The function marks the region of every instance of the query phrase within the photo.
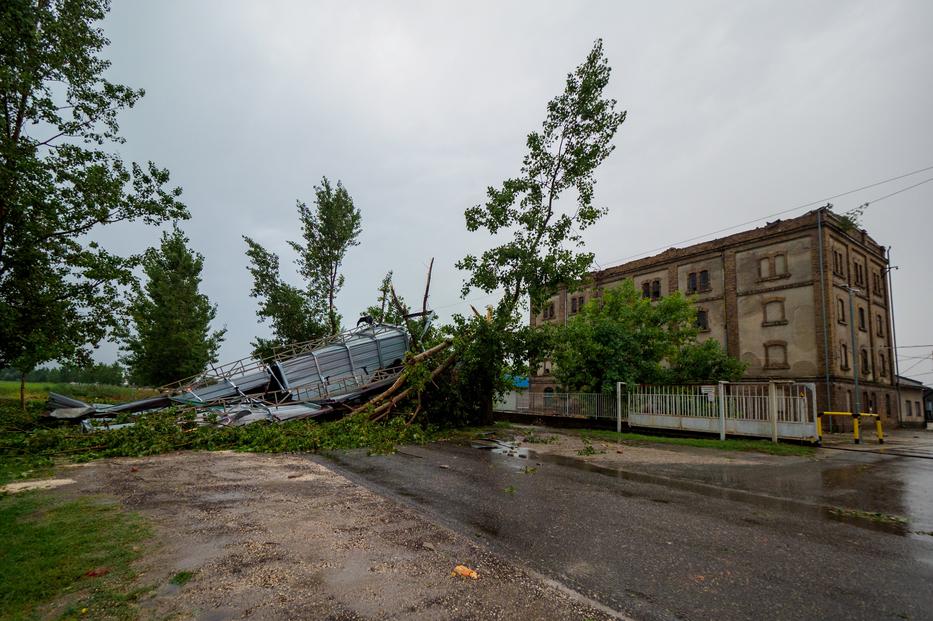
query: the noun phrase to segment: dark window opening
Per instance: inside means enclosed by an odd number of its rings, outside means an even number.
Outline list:
[[[841,369],[846,370],[850,369],[849,360],[848,348],[846,344],[841,344],[841,348],[840,365]]]
[[[710,281],[709,274],[708,270],[702,270],[699,274],[699,289],[702,291],[706,291],[710,290]]]
[[[858,326],[861,331],[866,331],[866,320],[865,309],[859,306],[858,311]]]
[[[838,301],[838,322],[842,324],[846,324],[846,318],[845,301],[839,297]]]
[[[661,296],[661,285],[660,280],[655,279],[651,284],[651,299],[659,299]]]
[[[651,298],[651,286],[650,282],[646,281],[642,283],[642,294],[644,298]]]
[[[860,351],[861,365],[861,371],[866,375],[870,373],[870,369],[869,354],[865,348]]]
[[[695,293],[697,290],[697,275],[694,271],[688,274],[687,289],[688,293]]]
[[[698,329],[702,331],[706,331],[709,329],[708,322],[708,312],[705,310],[698,310],[697,312],[696,325]]]

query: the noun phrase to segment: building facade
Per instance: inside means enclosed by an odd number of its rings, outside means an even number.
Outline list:
[[[529,319],[532,325],[569,320],[587,300],[628,279],[648,298],[657,299],[678,290],[696,300],[701,339],[716,338],[728,353],[746,363],[745,379],[752,381],[776,379],[810,382],[817,384],[817,406],[823,411],[851,411],[854,406],[854,378],[858,366],[863,411],[879,412],[889,424],[900,420],[896,390],[886,250],[864,231],[848,226],[846,221],[824,207],[796,218],[769,223],[765,226],[683,248],[672,248],[660,254],[591,273],[581,291],[562,290]],[[532,378],[531,391],[558,390],[546,361]]]

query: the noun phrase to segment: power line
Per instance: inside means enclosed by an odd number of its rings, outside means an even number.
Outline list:
[[[664,250],[671,247],[705,238],[714,235],[757,223],[763,220],[813,206],[865,190],[924,172],[933,170],[933,166],[928,166],[917,170],[882,180],[851,190],[767,215],[752,220],[686,239],[653,249],[629,256],[603,261],[604,266],[625,261]],[[926,183],[933,180],[932,178],[906,188],[902,189],[889,195],[878,198],[870,202],[876,202]]]

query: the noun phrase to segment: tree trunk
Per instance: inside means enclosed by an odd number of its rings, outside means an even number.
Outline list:
[[[25,400],[25,387],[26,373],[21,372],[20,379],[20,403],[21,411],[25,413],[26,409]]]

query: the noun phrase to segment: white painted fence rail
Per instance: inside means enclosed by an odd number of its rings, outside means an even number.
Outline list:
[[[514,411],[521,413],[542,416],[559,416],[585,418],[598,418],[615,419],[617,415],[616,395],[610,394],[584,393],[571,393],[537,392],[525,391],[518,393],[510,393],[514,399]]]
[[[813,383],[781,382],[772,381],[765,383],[727,382],[705,385],[643,385],[633,386],[619,385],[618,420],[627,419],[629,426],[715,433],[724,439],[726,435],[736,435],[771,438],[774,442],[780,438],[804,440],[815,440],[817,436],[815,387]]]

